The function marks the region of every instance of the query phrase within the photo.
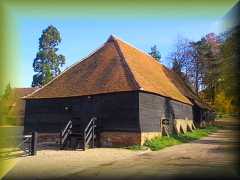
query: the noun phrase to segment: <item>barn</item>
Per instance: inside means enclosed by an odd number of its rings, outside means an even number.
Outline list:
[[[80,132],[89,126],[90,121],[94,118],[96,119],[95,126],[96,141],[98,146],[126,146],[136,144],[143,144],[146,139],[178,131],[176,127],[176,122],[186,123],[191,126],[195,118],[199,121],[199,114],[195,113],[202,109],[204,105],[194,93],[175,74],[146,53],[138,49],[118,38],[114,36],[110,36],[106,42],[98,49],[87,57],[73,65],[43,87],[24,97],[26,102],[24,128],[24,132],[36,131],[43,137],[59,138],[59,133],[67,128],[78,129]],[[185,132],[187,127],[183,128]]]

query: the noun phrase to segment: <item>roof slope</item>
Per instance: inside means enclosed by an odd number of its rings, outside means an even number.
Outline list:
[[[14,97],[19,98],[20,98],[29,94],[33,92],[39,88],[33,87],[26,87],[24,88],[13,88],[12,92]]]
[[[68,97],[88,95],[126,91],[133,91],[138,90],[155,93],[188,104],[192,104],[188,98],[180,91],[166,73],[163,66],[157,62],[154,58],[121,40],[111,35],[107,42],[98,50],[83,60],[68,69],[40,89],[25,97],[26,99],[33,98],[47,98]]]
[[[104,93],[124,91],[128,91],[137,90],[134,80],[130,77],[128,72],[124,65],[123,61],[118,53],[117,49],[115,47],[114,43],[110,42],[106,42],[103,46],[94,53],[88,57],[71,67],[65,71],[60,75],[38,90],[25,98],[41,98],[64,97],[90,95]]]
[[[176,100],[186,103],[191,104],[191,103],[179,90],[175,85],[169,78],[164,71],[163,67],[164,66],[159,63],[151,56],[141,51],[118,39],[115,39],[117,42],[124,58],[133,74],[133,75],[135,79],[138,83],[141,89],[142,90],[159,94],[163,96],[169,97]]]
[[[168,77],[175,85],[181,92],[181,93],[192,101],[197,105],[202,108],[207,109],[212,109],[209,107],[204,103],[202,101],[186,82],[176,73],[163,66],[163,69],[165,73]]]

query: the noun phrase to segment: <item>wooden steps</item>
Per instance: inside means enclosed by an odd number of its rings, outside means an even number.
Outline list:
[[[95,131],[96,125],[95,126],[96,117],[92,118],[91,119],[87,125],[85,127],[78,124],[73,126],[72,121],[69,121],[64,129],[60,133],[60,149],[73,149],[71,150],[81,149],[85,150],[87,146],[89,146],[93,148],[95,143],[96,137]]]

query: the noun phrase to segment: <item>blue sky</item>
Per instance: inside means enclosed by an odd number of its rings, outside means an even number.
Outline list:
[[[174,47],[174,43],[176,42],[177,36],[182,36],[190,39],[191,40],[198,40],[203,36],[210,32],[218,33],[217,24],[219,17],[208,17],[193,19],[195,18],[157,19],[146,18],[140,19],[128,18],[100,18],[96,19],[92,18],[63,18],[65,19],[57,18],[44,18],[22,17],[18,19],[18,24],[20,40],[20,50],[21,54],[20,58],[22,67],[21,74],[21,82],[15,86],[22,87],[27,87],[31,86],[33,73],[32,63],[38,49],[38,40],[41,35],[43,29],[44,29],[51,24],[55,26],[60,32],[62,39],[58,52],[66,56],[66,65],[62,68],[64,69],[87,55],[103,44],[111,34],[115,35],[144,51],[148,52],[151,46],[155,44],[157,45],[162,55],[162,63],[168,65],[170,64],[167,58],[168,55]]]

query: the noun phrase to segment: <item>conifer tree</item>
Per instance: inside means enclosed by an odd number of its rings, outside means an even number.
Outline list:
[[[65,64],[65,56],[57,54],[58,49],[57,47],[61,41],[60,33],[57,29],[57,28],[51,25],[44,30],[43,31],[41,36],[39,39],[39,50],[36,55],[36,58],[34,59],[33,66],[34,72],[36,72],[37,73],[33,76],[32,87],[40,87],[47,83],[52,79],[58,75],[59,75],[61,71],[60,68],[61,67]]]

